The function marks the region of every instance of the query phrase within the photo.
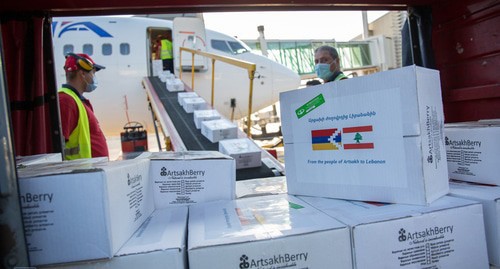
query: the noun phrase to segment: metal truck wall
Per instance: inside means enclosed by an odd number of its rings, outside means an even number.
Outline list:
[[[468,121],[491,118],[500,118],[500,6],[500,1],[478,0],[467,0],[463,1],[447,1],[437,2],[432,6],[433,18],[433,43],[436,66],[441,74],[444,106],[446,122]]]

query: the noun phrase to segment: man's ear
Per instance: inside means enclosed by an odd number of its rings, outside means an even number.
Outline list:
[[[84,80],[85,78],[85,76],[87,72],[81,69],[79,69],[80,75],[81,75]]]
[[[334,71],[336,70],[339,69],[339,59],[338,57],[334,59],[332,63],[333,64],[335,64],[333,72]]]

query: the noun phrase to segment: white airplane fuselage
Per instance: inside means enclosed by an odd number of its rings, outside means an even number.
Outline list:
[[[65,73],[63,69],[65,55],[69,52],[89,54],[95,62],[107,68],[96,73],[98,87],[94,92],[83,95],[91,101],[102,128],[106,136],[116,136],[122,131],[125,124],[130,121],[140,122],[148,131],[154,130],[151,112],[148,108],[147,97],[142,85],[143,78],[152,75],[152,41],[160,31],[175,31],[172,21],[157,19],[134,17],[62,17],[54,19],[52,26],[55,63],[58,87],[65,83]],[[277,102],[281,91],[297,89],[300,84],[300,77],[293,71],[263,56],[251,53],[246,45],[234,38],[218,32],[206,30],[206,37],[200,34],[197,46],[203,45],[207,52],[223,55],[257,64],[253,86],[252,111],[255,112]],[[215,92],[215,108],[228,119],[233,111],[235,119],[246,117],[248,112],[249,80],[247,70],[216,61],[214,74]],[[206,60],[205,68],[198,70],[195,74],[194,90],[209,103],[211,99],[212,69],[210,60]],[[181,79],[191,87],[191,72],[184,71]],[[186,40],[175,40],[176,35],[172,35],[174,44],[186,46]],[[233,49],[237,45],[235,51],[220,51],[222,43]],[[175,75],[179,77],[179,64],[176,63]],[[236,106],[233,110],[230,105],[231,99],[235,100]]]

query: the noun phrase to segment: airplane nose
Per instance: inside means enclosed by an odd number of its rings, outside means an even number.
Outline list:
[[[279,65],[275,65],[273,69],[273,98],[277,100],[279,99],[279,93],[282,92],[298,89],[300,85],[301,80],[299,75],[294,71],[283,66]]]

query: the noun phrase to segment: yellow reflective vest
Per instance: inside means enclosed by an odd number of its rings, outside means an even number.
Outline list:
[[[338,73],[340,74],[338,75],[337,76],[334,80],[335,81],[344,80],[342,79],[347,79],[349,78],[342,73]]]
[[[91,148],[90,131],[88,118],[86,110],[84,105],[77,94],[70,89],[66,88],[63,88],[58,91],[70,95],[74,99],[78,107],[79,115],[78,122],[76,128],[70,133],[69,140],[65,143],[64,154],[64,160],[71,160],[83,158],[91,158]]]
[[[170,40],[166,39],[162,39],[161,42],[161,46],[160,57],[162,60],[167,59],[173,59],[172,52],[172,43]]]

